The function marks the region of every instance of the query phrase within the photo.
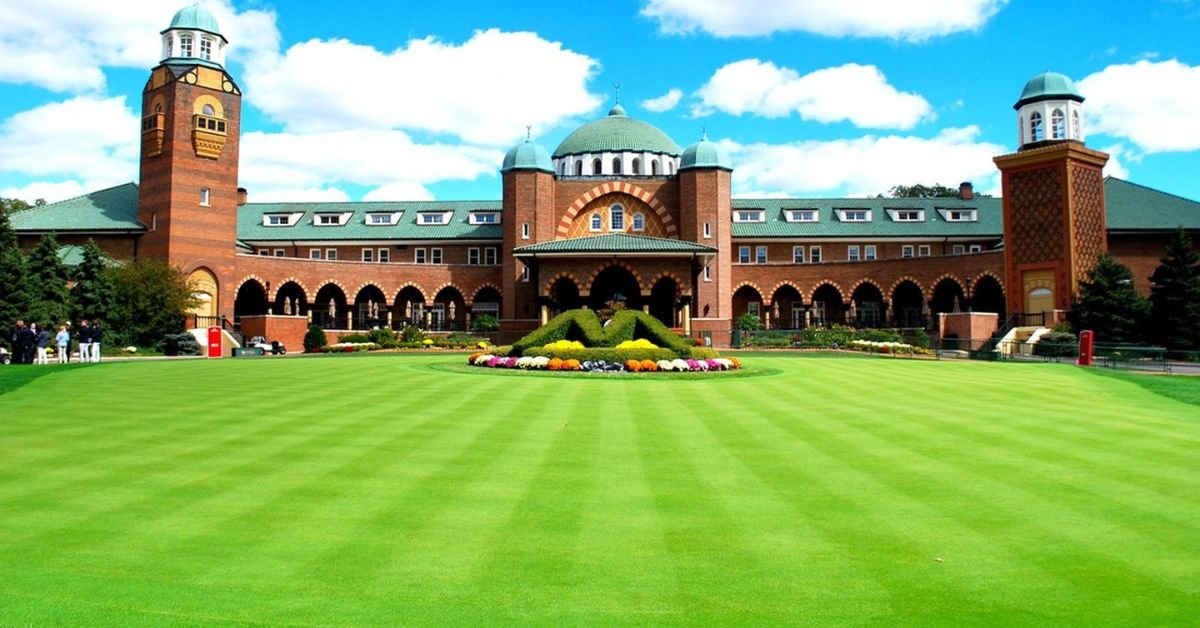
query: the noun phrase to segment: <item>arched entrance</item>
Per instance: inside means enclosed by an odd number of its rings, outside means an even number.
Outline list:
[[[588,299],[589,306],[593,309],[598,310],[608,309],[610,302],[617,302],[624,301],[624,309],[642,309],[642,300],[638,281],[628,269],[620,266],[609,266],[600,272],[593,281]]]
[[[1003,323],[1006,319],[1006,299],[999,281],[990,275],[984,275],[975,282],[972,298],[972,310],[978,312],[993,312],[998,314],[998,322]]]
[[[892,295],[892,302],[894,325],[903,328],[925,328],[928,324],[927,306],[921,288],[911,280],[905,280],[896,285]]]
[[[374,285],[366,285],[360,289],[355,298],[353,313],[353,328],[362,330],[385,326],[387,322],[387,309],[386,298],[381,289]]]
[[[194,316],[214,318],[218,316],[219,310],[219,295],[217,278],[209,269],[202,267],[194,270],[189,274],[188,285],[196,302],[188,313]]]
[[[652,288],[649,305],[649,313],[668,327],[679,327],[681,322],[677,320],[677,305],[679,294],[679,285],[672,277],[665,276],[658,279]]]
[[[960,312],[964,311],[965,302],[963,289],[957,281],[949,277],[941,279],[935,287],[930,304],[936,327],[937,314],[944,313]]]
[[[549,297],[552,303],[552,308],[556,314],[568,310],[581,308],[582,303],[578,287],[571,278],[564,276],[555,280],[550,289]]]
[[[846,320],[847,309],[843,302],[842,295],[836,287],[830,284],[823,284],[813,292],[812,315],[812,321],[814,325],[823,326],[838,324],[844,324]]]
[[[308,314],[309,308],[304,290],[295,282],[289,281],[279,287],[274,303],[273,313],[279,315],[302,316]]]
[[[470,316],[470,320],[466,321],[466,327],[471,328],[471,322],[477,317],[483,315],[490,315],[499,321],[502,303],[502,297],[499,291],[490,285],[479,289],[474,296],[471,308]]]
[[[266,315],[267,311],[267,302],[266,291],[263,285],[254,279],[249,279],[240,286],[234,304],[234,320],[236,324],[244,316]]]
[[[733,299],[733,315],[735,321],[742,316],[748,313],[752,314],[758,318],[761,322],[763,318],[763,298],[759,292],[755,287],[748,285],[743,285],[734,292]]]
[[[880,289],[874,283],[866,282],[856,287],[851,297],[851,320],[856,326],[867,327],[879,327],[884,319],[884,310],[883,297]]]
[[[463,330],[466,316],[465,299],[459,290],[452,286],[447,286],[438,292],[430,309],[427,313],[427,319],[430,329],[435,331],[454,330]]]
[[[777,289],[772,297],[772,327],[779,329],[799,329],[805,327],[805,310],[802,296],[798,290],[793,286],[786,284]]]
[[[326,284],[318,290],[313,306],[312,319],[314,323],[326,329],[345,329],[348,323],[347,316],[348,312],[347,297],[340,287],[335,284]]]
[[[399,330],[408,324],[423,328],[424,322],[425,298],[418,288],[414,286],[407,286],[398,292],[393,303],[393,329]]]

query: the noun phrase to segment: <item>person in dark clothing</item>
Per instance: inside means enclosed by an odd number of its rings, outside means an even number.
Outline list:
[[[81,363],[87,363],[90,358],[91,328],[87,319],[81,321],[77,337],[78,341]]]
[[[39,366],[48,364],[47,351],[50,344],[51,336],[49,332],[48,325],[44,324],[37,330],[35,345],[36,345],[36,362]]]
[[[28,326],[23,328],[21,332],[22,342],[22,364],[33,364],[36,351],[37,341],[36,324],[32,323]]]
[[[100,363],[101,351],[101,342],[103,329],[100,321],[96,320],[92,326],[91,331],[91,362]]]
[[[23,320],[18,319],[15,324],[12,333],[11,338],[12,360],[14,364],[21,364],[24,357],[24,333],[25,325]]]

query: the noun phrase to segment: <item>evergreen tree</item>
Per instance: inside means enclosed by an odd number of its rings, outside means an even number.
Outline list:
[[[1153,335],[1156,342],[1175,349],[1192,350],[1200,348],[1200,255],[1185,232],[1181,227],[1168,244],[1160,264],[1151,276],[1152,288],[1150,298]]]
[[[71,290],[72,321],[106,319],[113,296],[113,289],[110,277],[105,271],[110,265],[108,258],[91,238],[83,248],[83,260],[76,269],[74,278],[76,282]]]
[[[121,266],[108,269],[105,273],[112,282],[114,296],[104,321],[109,344],[132,345],[143,347],[155,346],[166,334],[185,332],[185,317],[196,301],[183,272],[161,260],[143,258]]]
[[[29,293],[30,299],[29,318],[40,325],[47,324],[53,326],[67,320],[70,311],[67,284],[69,273],[59,256],[57,240],[51,233],[42,236],[37,245],[30,253],[26,260]]]
[[[1071,314],[1072,322],[1078,330],[1091,330],[1095,333],[1097,342],[1108,343],[1129,343],[1143,341],[1150,310],[1150,303],[1135,291],[1131,270],[1106,253],[1099,258],[1095,268],[1088,273],[1088,278],[1079,284],[1079,295]]]
[[[27,275],[25,261],[17,243],[17,238],[6,213],[0,211],[0,338],[6,347],[9,343],[11,331],[17,319],[26,319],[29,313],[29,300]]]

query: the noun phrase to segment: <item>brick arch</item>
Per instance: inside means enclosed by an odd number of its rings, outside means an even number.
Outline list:
[[[562,271],[553,276],[545,283],[543,293],[548,295],[557,281],[562,278],[568,278],[575,284],[578,290],[582,291],[581,283],[577,277],[573,273]]]
[[[759,285],[757,283],[750,281],[743,281],[736,285],[730,293],[730,299],[743,287],[750,287],[757,291],[760,297],[764,299],[764,303],[769,303],[769,298]]]
[[[427,293],[419,284],[410,281],[399,285],[399,286],[391,295],[394,305],[396,297],[407,288],[414,288],[421,296],[423,300],[431,297],[426,297]]]
[[[851,298],[852,292],[848,294],[842,286],[842,285],[831,279],[826,278],[815,282],[809,296],[809,303],[813,302],[815,299],[815,294],[823,285],[829,285],[837,290],[842,297],[844,303]]]
[[[806,293],[796,282],[789,280],[782,280],[775,285],[771,290],[770,294],[764,297],[766,305],[773,303],[773,298],[776,292],[781,288],[785,286],[791,286],[800,295],[802,302]]]
[[[268,300],[270,300],[271,296],[267,287],[269,283],[260,276],[255,274],[250,274],[243,277],[237,284],[234,290],[235,295],[239,291],[244,284],[251,280],[257,281],[264,289],[264,291],[267,295]]]
[[[993,272],[989,270],[985,270],[980,272],[978,277],[973,281],[972,288],[982,277],[987,276],[993,278],[999,285],[1003,293],[1007,294],[1004,281],[1003,279]]]
[[[682,294],[684,294],[684,282],[676,273],[669,271],[663,271],[654,276],[649,280],[647,285],[642,288],[644,293],[652,291],[654,287],[660,279],[669,278],[675,282],[677,287],[677,297]]]
[[[906,281],[910,282],[915,285],[923,296],[927,293],[919,280],[911,276],[906,275],[902,276],[892,283],[887,294],[890,301],[892,295],[894,295],[898,286]]]
[[[368,280],[360,284],[353,294],[354,294],[354,299],[366,286],[373,286],[379,290],[385,296],[385,300],[388,296],[388,293],[379,282],[372,280]]]
[[[567,237],[572,223],[577,215],[587,204],[596,199],[609,194],[620,193],[629,195],[642,201],[651,208],[662,223],[667,232],[668,237],[678,237],[678,227],[666,208],[657,197],[639,186],[625,182],[618,182],[614,181],[601,184],[584,193],[575,199],[560,220],[556,237],[560,239]]]
[[[644,291],[642,287],[643,283],[640,275],[634,267],[624,261],[618,260],[613,260],[599,264],[592,272],[586,285],[589,293],[591,288],[599,274],[611,267],[620,267],[630,272],[633,276],[640,290]]]
[[[329,278],[320,282],[316,291],[313,298],[315,299],[315,295],[320,292],[321,289],[327,285],[334,285],[340,288],[345,298],[350,299],[352,294],[357,294],[355,293],[350,293],[346,288],[344,284],[336,279]]]
[[[437,287],[432,293],[430,297],[431,301],[436,299],[437,295],[443,290],[447,288],[454,288],[462,296],[465,303],[467,297],[463,289],[457,284],[453,282],[445,282]]]
[[[962,291],[965,297],[967,293],[964,280],[952,273],[943,273],[930,283],[928,288],[924,293],[927,301],[932,301],[933,297],[933,293],[936,289],[937,285],[945,279],[950,279],[954,280]]]
[[[473,307],[475,296],[482,290],[486,288],[491,288],[503,297],[503,292],[500,287],[490,282],[485,282],[476,286],[474,290],[468,295],[464,292],[464,301],[468,307]]]
[[[862,278],[853,284],[849,291],[849,298],[853,299],[854,292],[861,286],[865,284],[872,284],[880,293],[884,303],[890,302],[890,298],[889,293],[885,293],[883,289],[877,281],[869,278]]]
[[[277,298],[280,287],[288,283],[294,283],[299,286],[306,296],[310,294],[315,294],[314,292],[310,291],[303,281],[293,276],[289,276],[277,282],[279,284],[273,284],[273,289],[268,296],[269,301],[273,301]]]

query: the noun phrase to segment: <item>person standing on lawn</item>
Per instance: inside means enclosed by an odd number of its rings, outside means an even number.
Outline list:
[[[81,363],[87,363],[90,357],[89,353],[91,340],[91,328],[87,319],[81,320],[78,336],[78,341]]]
[[[36,358],[37,364],[42,365],[48,364],[48,359],[47,355],[51,337],[48,324],[44,324],[38,328],[36,339]]]
[[[100,363],[101,351],[102,325],[98,318],[91,327],[91,340],[90,347],[91,361],[95,363]]]
[[[57,359],[59,364],[65,364],[69,362],[70,344],[70,335],[66,325],[61,325],[55,337],[57,348]]]
[[[25,325],[23,319],[18,319],[15,323],[11,336],[12,361],[16,364],[21,364],[24,356],[24,350],[23,346]]]

